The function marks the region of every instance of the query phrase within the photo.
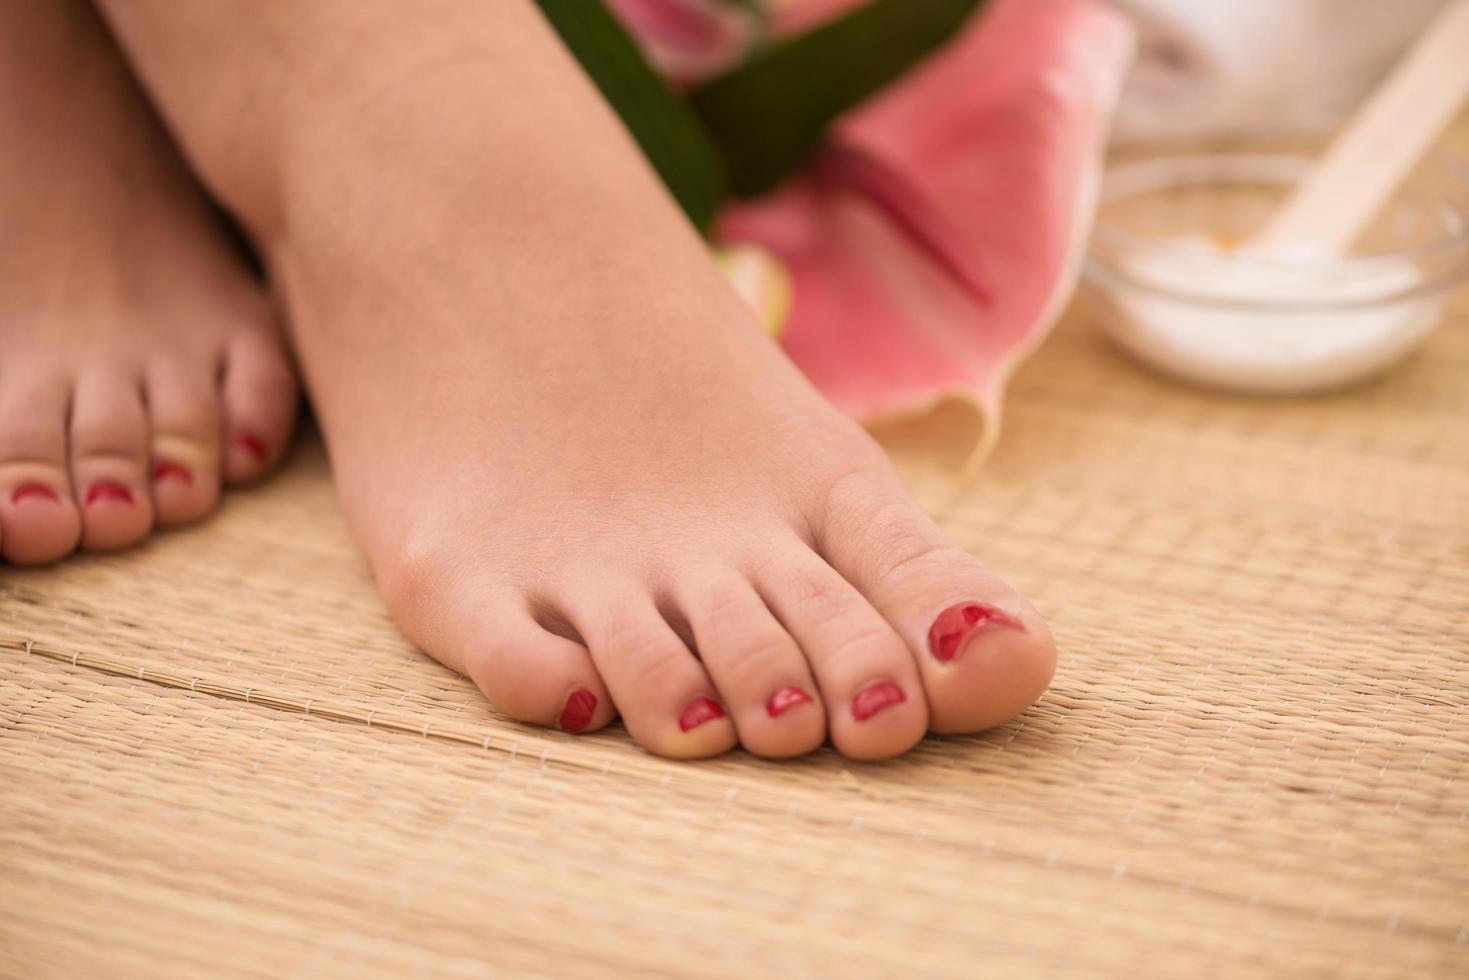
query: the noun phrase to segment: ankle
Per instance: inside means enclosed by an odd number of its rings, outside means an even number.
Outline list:
[[[238,44],[215,46],[211,57],[160,67],[167,70],[162,98],[195,166],[220,200],[260,237],[275,237],[290,217],[293,198],[304,186],[319,190],[321,178],[360,171],[359,164],[390,170],[397,159],[414,158],[418,172],[433,168],[439,155],[456,152],[445,137],[476,154],[482,168],[496,147],[534,157],[537,142],[521,123],[531,121],[544,130],[555,129],[563,145],[585,115],[585,99],[564,99],[575,69],[528,0],[482,7],[457,3],[372,7],[349,0],[325,0],[308,6],[266,5],[248,16],[226,16],[209,31],[240,35]]]

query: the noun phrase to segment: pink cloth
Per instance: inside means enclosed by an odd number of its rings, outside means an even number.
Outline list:
[[[1096,0],[994,0],[952,40],[886,91],[840,119],[806,173],[768,197],[731,206],[716,224],[719,241],[763,246],[785,263],[795,289],[782,343],[795,362],[836,406],[865,422],[921,414],[951,400],[968,409],[970,447],[982,453],[996,438],[1004,384],[1016,364],[1042,341],[1073,289],[1093,209],[1106,131],[1133,50],[1132,33],[1125,21]],[[816,19],[853,5],[853,0],[798,0],[781,5],[775,22],[782,29],[805,29]],[[710,32],[699,37],[726,46],[709,64],[738,60],[743,41]],[[619,8],[654,4],[701,8],[705,0],[613,0]]]

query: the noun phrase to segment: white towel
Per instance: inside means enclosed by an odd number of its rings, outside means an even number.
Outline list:
[[[1120,141],[1183,139],[1242,132],[1253,134],[1323,129],[1349,113],[1407,47],[1445,0],[1112,0],[1134,18],[1140,33],[1139,59],[1133,71],[1118,115],[1115,137]]]

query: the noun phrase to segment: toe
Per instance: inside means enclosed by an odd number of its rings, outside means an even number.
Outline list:
[[[70,383],[60,374],[20,366],[0,376],[0,555],[14,564],[37,564],[55,560],[75,550],[80,536],[80,518],[72,497],[66,457],[66,421],[71,391]]]
[[[760,595],[801,647],[817,679],[826,708],[831,739],[841,753],[856,759],[882,759],[908,750],[923,737],[929,722],[916,665],[901,639],[855,588],[805,547],[792,545],[787,555],[770,563],[755,581]]]
[[[266,473],[282,458],[289,444],[297,413],[299,394],[294,372],[284,348],[274,333],[264,328],[242,332],[228,348],[220,387],[224,413],[224,436],[223,473],[225,481],[232,484],[252,480]]]
[[[614,705],[584,645],[546,631],[525,610],[506,606],[500,613],[487,615],[483,607],[475,613],[475,625],[469,627],[455,646],[461,670],[473,680],[493,706],[518,720],[578,734],[602,728],[616,716]]]
[[[630,590],[629,594],[578,603],[579,614],[570,607],[563,610],[587,643],[593,659],[632,737],[652,753],[674,758],[700,758],[722,753],[736,745],[736,730],[709,675],[658,611],[650,596]]]
[[[78,380],[74,395],[70,429],[70,462],[73,488],[82,517],[82,547],[108,551],[139,541],[152,525],[153,516],[148,477],[148,432],[140,382],[125,375],[109,371],[85,372]]]
[[[701,660],[730,711],[742,746],[754,754],[772,757],[790,757],[814,750],[825,740],[825,713],[808,665],[798,645],[767,608],[748,580],[735,576],[690,576],[681,579],[687,583],[676,600],[688,620]]]
[[[188,363],[178,360],[163,360],[151,366],[146,376],[146,395],[150,428],[150,474],[157,523],[162,527],[195,521],[213,509],[219,500],[220,468],[219,458],[220,412],[210,364]]]
[[[378,568],[378,580],[392,615],[408,637],[445,665],[471,678],[494,707],[520,721],[559,728],[573,734],[604,727],[616,714],[613,703],[584,645],[545,630],[536,620],[523,596],[474,577],[443,573],[443,565],[406,551],[395,564]]]
[[[871,480],[849,482],[833,496],[818,544],[823,554],[846,579],[852,582],[904,639],[922,673],[934,732],[976,732],[1004,722],[1037,700],[1054,673],[1056,651],[1050,633],[1035,608],[950,539],[921,511],[895,479],[876,474]]]

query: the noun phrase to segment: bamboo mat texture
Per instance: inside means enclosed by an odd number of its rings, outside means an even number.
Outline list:
[[[1379,381],[1331,396],[1294,400],[1232,398],[1180,388],[1136,369],[1099,336],[1082,306],[1015,381],[1001,445],[976,484],[940,512],[951,533],[1031,596],[1052,621],[1063,652],[1055,687],[1019,719],[981,736],[933,739],[891,763],[851,764],[828,750],[795,762],[768,763],[737,753],[705,763],[671,763],[643,754],[618,727],[580,739],[511,723],[488,708],[469,684],[407,646],[391,625],[338,515],[321,447],[308,437],[280,477],[228,497],[219,517],[116,556],[79,558],[42,571],[0,570],[0,976],[200,976],[1361,977],[1469,977],[1469,295],[1461,293],[1452,319],[1419,354]]]

